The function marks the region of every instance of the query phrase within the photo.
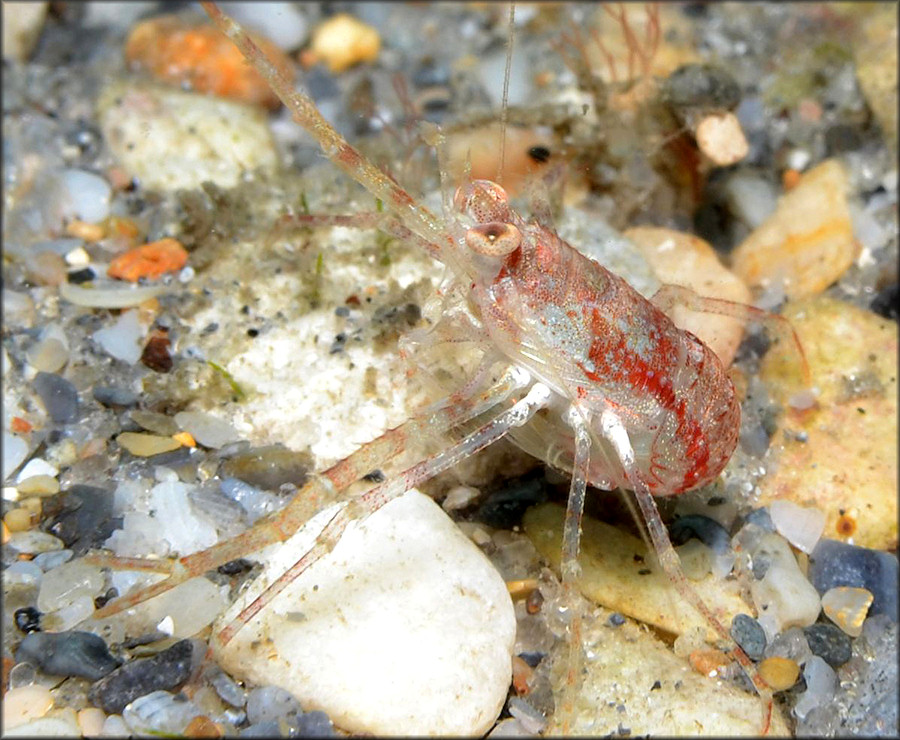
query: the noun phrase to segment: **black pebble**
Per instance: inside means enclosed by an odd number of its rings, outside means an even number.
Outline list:
[[[896,321],[900,320],[900,285],[893,283],[880,291],[871,302],[870,306],[872,311],[881,316]]]
[[[765,632],[757,620],[745,614],[737,614],[732,621],[730,633],[735,642],[740,646],[751,660],[757,661],[762,659],[767,642]]]
[[[97,487],[79,484],[70,487],[59,500],[62,511],[48,519],[42,526],[45,531],[59,538],[77,555],[84,554],[88,550],[100,546],[121,523],[121,518],[113,518],[113,495],[112,491]]]
[[[108,674],[120,665],[120,661],[111,655],[104,640],[96,634],[82,631],[69,631],[60,633],[32,632],[23,639],[16,653],[16,662],[30,662],[49,675],[74,676],[97,680]]]
[[[482,522],[492,527],[502,529],[510,529],[520,523],[522,517],[527,509],[548,499],[547,483],[542,471],[538,474],[530,474],[514,480],[505,482],[501,488],[489,494],[474,516],[474,520]]]
[[[51,419],[58,423],[68,423],[76,420],[78,412],[78,394],[74,385],[70,382],[57,374],[39,371],[32,382],[33,387],[40,397]]]
[[[120,713],[133,700],[157,690],[174,690],[189,679],[191,673],[193,646],[192,640],[181,640],[166,650],[150,658],[138,659],[124,665],[95,683],[91,688],[88,695],[90,701],[108,713]]]
[[[843,586],[866,588],[874,597],[868,613],[869,617],[879,614],[887,614],[894,622],[898,622],[898,558],[890,553],[847,544],[839,541],[823,538],[818,543],[810,556],[808,575],[810,581],[819,593],[823,594],[832,588]]]
[[[717,554],[722,554],[728,551],[730,547],[730,537],[727,531],[717,522],[711,518],[700,515],[686,515],[678,518],[671,523],[669,528],[671,541],[677,545],[685,544],[692,536],[697,538]]]
[[[836,626],[828,623],[816,623],[803,629],[809,647],[813,654],[822,658],[833,668],[838,668],[850,659],[852,652],[852,645],[849,636]]]
[[[40,622],[41,616],[41,612],[34,607],[24,607],[15,611],[14,616],[15,623],[18,629],[24,633],[37,632],[41,630]]]
[[[67,281],[72,284],[80,284],[92,281],[96,278],[96,275],[92,269],[88,268],[83,268],[68,272],[67,276]]]

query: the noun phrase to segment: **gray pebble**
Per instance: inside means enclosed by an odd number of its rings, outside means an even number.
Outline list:
[[[766,637],[765,632],[757,620],[745,614],[737,614],[731,623],[730,633],[734,640],[744,651],[751,660],[759,661],[763,656],[766,645]]]
[[[731,110],[737,106],[741,98],[740,87],[733,77],[724,69],[706,64],[686,64],[674,71],[663,83],[662,96],[665,102],[673,108]]]
[[[282,728],[279,722],[274,720],[269,720],[264,722],[253,724],[241,730],[238,737],[252,737],[267,738],[287,736],[287,732],[282,732]]]
[[[297,718],[296,724],[299,730],[299,737],[331,737],[335,736],[332,722],[325,712],[317,710],[304,713]]]
[[[826,623],[817,623],[807,627],[803,630],[812,653],[822,658],[833,668],[838,668],[850,659],[852,652],[852,644],[848,635],[835,625]]]
[[[68,631],[59,633],[39,632],[32,632],[25,636],[16,653],[16,661],[32,663],[48,674],[62,676],[76,676],[96,680],[108,674],[120,665],[120,661],[111,655],[105,642],[101,637],[92,633],[80,631]]]
[[[69,381],[54,373],[41,372],[37,373],[32,383],[33,387],[38,394],[46,409],[48,414],[53,421],[59,423],[68,423],[76,420],[78,413],[78,395],[75,386]]]
[[[248,696],[246,708],[248,719],[253,725],[270,720],[276,720],[293,712],[302,712],[301,707],[297,699],[289,692],[277,686],[265,686],[253,690]]]
[[[269,491],[278,491],[281,485],[290,483],[300,487],[306,481],[312,462],[308,454],[293,451],[281,445],[272,445],[253,448],[239,452],[223,462],[220,474],[223,478],[234,477],[256,487]]]
[[[131,407],[136,405],[138,401],[138,395],[126,389],[104,386],[95,386],[93,389],[93,398],[105,406]]]
[[[150,658],[139,659],[129,662],[95,683],[90,689],[88,697],[91,702],[110,714],[120,714],[128,704],[140,697],[158,690],[174,690],[189,679],[192,670],[193,640],[181,640],[166,650]]]
[[[847,544],[822,537],[810,556],[808,575],[810,581],[819,593],[823,594],[831,588],[842,586],[866,588],[874,597],[868,613],[869,617],[880,614],[887,614],[894,622],[898,622],[898,558],[890,553]]]
[[[43,570],[42,571],[47,572],[71,560],[74,554],[72,550],[66,549],[62,550],[47,552],[37,555],[32,562]]]

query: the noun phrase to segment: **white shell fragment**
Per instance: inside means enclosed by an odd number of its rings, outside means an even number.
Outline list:
[[[852,638],[861,635],[863,625],[870,606],[874,599],[873,594],[865,588],[849,587],[843,586],[830,589],[822,597],[822,605],[826,616]]]
[[[221,666],[236,678],[263,685],[275,685],[290,691],[307,711],[317,709],[327,712],[337,726],[352,733],[408,735],[481,735],[491,727],[505,701],[511,676],[511,657],[516,627],[514,609],[504,582],[480,550],[468,540],[431,499],[414,490],[389,503],[363,522],[349,525],[333,551],[290,584],[224,647],[215,646]],[[272,581],[308,549],[315,537],[336,512],[334,506],[320,513],[286,543],[266,549],[253,558],[267,563],[266,571],[213,627],[220,631]]]
[[[791,501],[785,500],[775,500],[769,506],[769,510],[772,521],[777,531],[794,546],[807,554],[811,553],[821,536],[825,528],[826,516],[820,509],[813,507],[802,507]]]

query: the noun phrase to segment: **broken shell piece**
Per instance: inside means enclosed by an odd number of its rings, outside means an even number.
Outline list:
[[[862,633],[862,626],[874,597],[871,592],[863,588],[842,586],[830,589],[822,597],[822,606],[826,615],[847,634],[854,638]]]
[[[699,149],[718,166],[727,166],[737,163],[746,157],[749,151],[749,145],[738,119],[733,112],[710,114],[699,121],[695,129],[695,136]]]

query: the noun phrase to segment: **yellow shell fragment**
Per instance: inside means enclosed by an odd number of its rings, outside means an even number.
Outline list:
[[[311,51],[316,58],[324,62],[332,73],[339,73],[357,63],[375,61],[380,50],[381,41],[377,30],[350,15],[343,13],[335,16],[322,23],[315,31],[311,44]]]
[[[832,588],[823,595],[822,604],[825,614],[848,635],[856,637],[861,634],[863,624],[874,597],[871,592],[863,588],[845,586]]]
[[[758,667],[759,674],[773,690],[778,691],[785,690],[792,687],[798,680],[800,672],[800,666],[791,659],[779,656],[773,656],[762,661]]]

